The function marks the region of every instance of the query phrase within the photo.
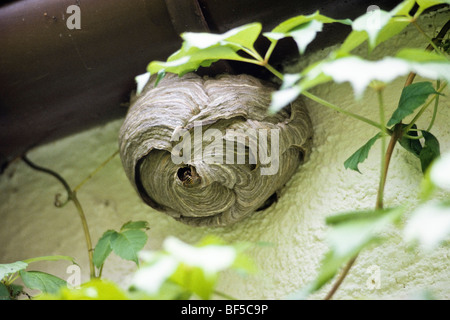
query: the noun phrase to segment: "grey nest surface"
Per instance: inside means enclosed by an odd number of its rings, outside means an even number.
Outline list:
[[[155,78],[151,79],[137,99],[132,102],[119,134],[120,155],[126,174],[144,202],[153,208],[162,212],[181,222],[196,226],[225,226],[236,222],[270,205],[279,191],[294,174],[299,166],[307,157],[311,149],[312,125],[306,108],[300,98],[274,115],[268,112],[271,100],[271,93],[276,90],[274,86],[248,75],[222,75],[215,78],[202,77],[191,72],[181,77],[168,73],[155,87]]]

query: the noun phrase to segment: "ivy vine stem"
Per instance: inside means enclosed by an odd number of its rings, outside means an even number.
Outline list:
[[[388,161],[384,155],[386,151],[386,130],[382,129],[381,134],[381,162],[379,187],[378,188],[376,204],[376,209],[382,209],[383,207],[384,188],[386,180],[387,170],[387,162],[390,160],[390,156]],[[377,94],[379,107],[379,112],[380,122],[383,123],[385,122],[385,110],[383,98],[383,90],[377,90]]]
[[[422,115],[424,112],[429,106],[433,101],[437,100],[442,91],[446,88],[447,84],[446,82],[445,84],[440,87],[437,91],[437,95],[436,93],[426,104],[425,103],[422,107],[407,126],[405,127],[404,131],[405,133],[411,130],[412,127]],[[432,122],[434,122],[435,114],[433,116]],[[432,124],[431,125],[427,131],[431,128]]]
[[[310,99],[324,106],[343,114],[364,122],[381,130],[387,130],[385,126],[372,120],[357,114],[351,112],[346,110],[319,97],[305,90],[300,93]],[[283,82],[284,78],[283,74],[278,71],[273,67],[269,64],[265,63],[263,66]]]
[[[436,52],[437,53],[445,57],[439,49],[435,42],[435,39],[430,38],[425,32],[414,19],[412,22],[412,23],[421,34],[428,40],[429,44]],[[438,38],[437,40],[439,40]]]
[[[73,192],[76,192],[89,180],[97,173],[119,153],[119,150],[117,150],[109,157],[98,167],[90,174],[78,185],[73,189]]]
[[[30,167],[35,170],[49,174],[57,179],[64,187],[68,195],[68,201],[72,201],[76,208],[80,218],[82,225],[85,237],[88,253],[90,272],[90,277],[91,279],[95,278],[95,267],[93,261],[93,250],[91,238],[89,229],[86,217],[83,209],[77,197],[76,191],[72,190],[64,178],[57,173],[52,170],[39,166],[30,161],[24,154],[21,159]]]

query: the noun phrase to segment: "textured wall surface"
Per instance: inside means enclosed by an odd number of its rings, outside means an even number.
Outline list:
[[[314,278],[326,246],[324,239],[326,229],[324,218],[331,214],[354,209],[374,208],[379,174],[380,144],[376,143],[365,163],[360,166],[363,175],[344,169],[343,161],[376,133],[374,128],[307,101],[315,130],[314,145],[310,160],[296,172],[284,190],[280,200],[267,210],[257,213],[234,226],[214,229],[189,227],[153,210],[142,203],[128,181],[117,157],[82,187],[78,195],[86,213],[94,244],[104,231],[112,228],[117,229],[128,220],[146,220],[150,223],[148,249],[158,249],[165,237],[171,235],[193,244],[207,234],[215,234],[228,241],[271,242],[272,246],[257,247],[249,253],[260,269],[259,273],[245,279],[232,272],[224,273],[218,289],[241,299],[279,299],[301,287]],[[88,260],[80,221],[72,202],[60,209],[53,206],[54,195],[65,191],[53,177],[32,170],[20,161],[12,164],[0,178],[0,263],[6,263],[37,256],[59,254],[73,256],[82,267],[83,281],[88,279]],[[450,299],[449,248],[439,248],[432,253],[425,253],[418,250],[408,250],[396,229],[387,230],[391,240],[376,247],[363,251],[335,298],[340,299],[368,298],[373,299],[408,298],[424,289],[431,289],[438,298]],[[121,121],[116,122],[84,132],[36,149],[29,153],[29,158],[36,163],[59,172],[73,188],[118,148],[117,136]],[[421,175],[419,160],[397,147],[393,155],[385,193],[386,206],[413,198],[419,187]],[[362,101],[354,101],[351,88],[347,85],[327,84],[316,89],[315,93],[327,100],[376,120],[378,116],[375,93],[367,90]],[[440,139],[442,152],[450,151],[450,92],[447,88],[441,103],[440,113],[432,132]],[[373,55],[394,54],[398,47],[406,45],[424,49],[426,42],[412,27],[375,51]],[[133,263],[122,261],[113,254],[108,258],[102,276],[126,285],[135,267]],[[401,78],[389,85],[384,93],[388,114],[396,105],[405,79]],[[34,263],[35,268],[67,278],[67,262]],[[448,13],[424,18],[421,23],[430,35],[448,19]],[[374,268],[380,268],[380,289],[372,289],[366,284]],[[427,111],[420,122],[426,127],[432,113]],[[328,289],[328,285],[311,298],[322,298]],[[327,52],[323,51],[308,59],[312,61]],[[289,71],[298,70],[298,65],[289,67]]]

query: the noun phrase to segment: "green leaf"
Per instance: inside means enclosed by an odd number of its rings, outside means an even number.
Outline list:
[[[218,277],[218,273],[209,274],[204,272],[204,270],[198,267],[192,267],[181,263],[178,267],[176,271],[171,275],[170,280],[177,284],[181,287],[197,295],[201,298],[206,300],[210,298],[214,290]]]
[[[422,133],[425,140],[424,146],[421,151],[419,155],[422,171],[424,174],[432,162],[440,156],[440,147],[439,142],[435,136],[429,132],[425,131],[426,130],[421,130]]]
[[[409,61],[414,62],[438,62],[445,63],[449,61],[445,58],[445,56],[432,52],[419,49],[409,48],[405,48],[400,50],[399,50],[395,56],[398,58]]]
[[[145,230],[149,229],[148,222],[144,221],[129,221],[122,226],[120,230],[121,231],[129,229],[143,229]]]
[[[23,286],[13,284],[7,285],[3,284],[5,283],[0,282],[0,301],[3,300],[13,300],[17,298],[22,292],[23,290]]]
[[[207,67],[219,60],[228,60],[245,61],[249,60],[236,53],[241,50],[247,50],[254,51],[253,46],[261,31],[262,27],[260,23],[252,23],[239,27],[235,28],[223,34],[197,33],[188,32],[181,35],[184,40],[181,49],[176,52],[169,57],[166,62],[156,61],[151,62],[147,67],[147,71],[153,74],[157,73],[162,76],[166,72],[174,73],[181,76],[189,72],[197,70],[200,67]]]
[[[439,94],[434,88],[432,83],[427,81],[428,82],[419,82],[411,84],[403,88],[397,109],[395,110],[387,124],[389,126],[391,126],[401,122],[405,117],[411,114],[426,101],[431,94]]]
[[[200,50],[195,48],[190,54],[183,55],[176,53],[179,58],[174,60],[172,56],[166,62],[154,61],[150,63],[147,69],[151,74],[168,72],[177,74],[181,76],[189,72],[197,70],[200,66],[208,66],[217,61],[222,59],[227,60],[245,61],[245,59],[237,54],[234,49],[224,46],[226,47],[213,47]]]
[[[194,47],[200,49],[204,49],[220,45],[223,46],[229,46],[237,50],[244,48],[253,49],[254,43],[258,37],[262,29],[262,25],[259,23],[251,23],[230,30],[222,34],[200,33],[187,32],[182,34],[181,36],[184,41],[184,46],[188,49]]]
[[[117,232],[113,230],[107,230],[98,241],[96,246],[95,247],[93,255],[93,262],[96,267],[99,268],[103,265],[106,259],[112,251],[111,244],[111,240],[112,236]]]
[[[291,31],[304,24],[314,20],[323,23],[334,23],[336,22],[348,25],[352,23],[350,19],[339,20],[328,17],[323,15],[317,11],[310,15],[300,15],[289,19],[281,23],[274,28],[270,33],[287,33]]]
[[[32,258],[24,260],[23,261],[29,264],[34,262],[43,261],[57,261],[64,260],[69,261],[73,264],[77,264],[74,258],[69,256],[59,255],[53,255],[49,256],[44,256]]]
[[[353,30],[358,31],[364,31],[367,33],[369,41],[369,45],[372,50],[375,47],[378,34],[382,29],[390,20],[392,16],[390,12],[378,9],[379,10],[372,10],[367,12],[363,15],[357,18],[352,24]]]
[[[271,113],[275,113],[277,112],[289,104],[297,99],[297,98],[301,93],[301,89],[297,86],[293,87],[292,87],[276,91],[273,92],[271,96],[271,103],[269,108],[269,112]]]
[[[0,300],[11,300],[10,294],[8,289],[7,287],[4,283],[0,282]]]
[[[292,37],[296,43],[299,50],[300,54],[304,54],[306,47],[315,39],[317,32],[322,32],[323,23],[316,20],[312,20],[305,23],[288,32],[282,33],[274,33],[276,32],[265,33],[263,34],[273,42],[288,37]]]
[[[402,31],[402,30],[410,23],[403,18],[409,17],[409,12],[415,3],[415,0],[410,0],[404,1],[388,12],[381,10],[371,10],[366,13],[355,20],[352,24],[353,31],[346,38],[338,51],[340,55],[351,52],[354,49],[369,39],[369,48],[372,49],[379,44],[389,39]]]
[[[181,262],[194,267],[199,267],[204,270],[208,274],[213,274],[231,267],[236,257],[236,251],[232,246],[218,245],[213,244],[198,247],[189,245],[176,238],[170,237],[164,241],[164,249],[172,256]]]
[[[61,290],[55,293],[51,294],[44,294],[37,297],[38,300],[127,300],[128,298],[126,294],[118,285],[113,282],[106,280],[95,279],[82,284],[79,289],[70,289],[66,287],[61,288]]]
[[[150,73],[148,72],[143,74],[142,74],[135,77],[136,85],[137,83],[136,95],[140,95],[142,92],[145,86],[146,85],[150,78]]]
[[[377,139],[381,137],[381,133],[378,133],[365,144],[361,147],[344,162],[344,166],[346,169],[350,169],[358,172],[361,173],[359,170],[358,165],[366,160],[367,158],[370,150],[373,145],[376,141]]]
[[[130,229],[132,230],[126,230],[122,232],[116,232],[111,235],[111,242],[110,240],[111,247],[115,254],[126,260],[134,261],[139,266],[138,256],[138,252],[143,249],[146,243],[148,238],[144,231],[138,230]]]
[[[399,141],[400,145],[404,148],[409,152],[413,154],[418,158],[422,149],[422,146],[419,139],[410,139],[404,136],[403,135]],[[417,137],[418,135],[416,130],[412,130],[407,133],[408,135]],[[417,129],[417,126],[415,124],[410,128],[414,129]],[[403,124],[403,127],[406,127],[406,124]]]
[[[5,277],[6,276],[17,272],[23,270],[27,268],[28,264],[22,261],[17,261],[17,262],[6,264],[0,264],[0,280],[3,280]]]
[[[340,47],[337,52],[338,55],[344,55],[349,53],[363,43],[368,39],[368,34],[364,31],[357,31],[353,30],[346,38]]]
[[[215,237],[209,237],[203,238],[201,242],[194,246],[183,242],[177,238],[169,237],[164,240],[163,246],[164,250],[159,252],[142,251],[140,254],[143,264],[135,275],[133,285],[138,289],[143,291],[153,297],[164,297],[168,295],[161,291],[170,283],[171,285],[176,284],[182,290],[175,290],[177,295],[188,292],[194,293],[204,299],[210,298],[218,278],[220,272],[228,269],[232,269],[242,272],[250,273],[254,271],[255,267],[251,261],[244,256],[243,252],[247,246],[243,244],[234,246],[227,245],[221,240]]]
[[[436,186],[446,191],[450,191],[450,152],[443,155],[433,164],[431,168],[429,177],[431,182]]]
[[[425,10],[431,7],[441,4],[450,4],[450,0],[417,0],[417,4],[419,5],[419,9],[418,12],[419,14]]]
[[[450,234],[450,204],[447,202],[428,202],[428,203],[421,205],[412,211],[410,219],[407,222],[404,229],[404,237],[407,242],[413,243],[417,243],[424,249],[430,251],[436,248],[441,243],[449,238]]]
[[[283,22],[274,28],[271,32],[262,34],[272,42],[275,42],[283,38],[292,37],[296,43],[301,54],[303,54],[310,42],[315,39],[317,32],[321,32],[324,23],[332,23],[336,22],[346,24],[351,24],[351,20],[348,19],[344,20],[338,20],[330,18],[320,14],[318,11],[308,16],[302,15],[294,17]]]
[[[152,296],[157,296],[163,285],[176,270],[178,267],[179,262],[173,257],[165,253],[142,251],[140,256],[144,263],[135,274],[133,280],[133,286],[138,289]]]
[[[368,61],[355,56],[348,56],[336,59],[319,65],[319,67],[323,73],[333,78],[335,82],[340,83],[349,81],[352,86],[356,97],[360,98],[368,85],[375,80],[385,83],[389,83],[398,77],[413,72],[430,79],[444,79],[450,82],[450,62],[446,61],[428,60],[415,61],[394,57],[386,57],[377,61]],[[318,70],[314,70],[314,77],[320,74]],[[314,78],[310,74],[309,78]]]
[[[66,281],[55,276],[50,274],[38,271],[27,271],[21,270],[19,273],[23,282],[28,288],[32,289],[36,289],[41,291],[44,293],[56,294],[61,288],[67,285]]]
[[[380,240],[380,233],[389,225],[398,221],[399,217],[403,214],[403,208],[381,210],[345,213],[328,218],[326,222],[331,223],[331,228],[327,236],[327,242],[330,248],[323,258],[318,276],[307,288],[309,294],[319,289],[334,277],[343,264],[353,258],[364,248],[376,241]]]

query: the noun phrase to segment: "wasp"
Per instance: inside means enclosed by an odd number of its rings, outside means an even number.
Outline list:
[[[180,180],[181,180],[184,187],[192,187],[200,183],[201,182],[201,178],[196,171],[195,167],[194,167],[190,165],[187,167],[183,168],[179,170],[181,174],[181,178],[179,173]]]

